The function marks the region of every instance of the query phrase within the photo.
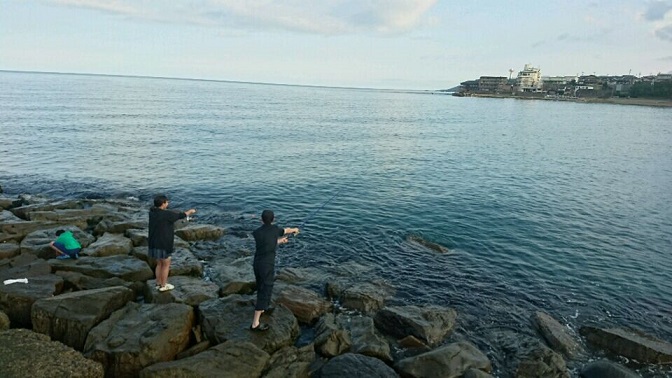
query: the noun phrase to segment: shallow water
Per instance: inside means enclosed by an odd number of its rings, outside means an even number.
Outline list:
[[[368,269],[362,278],[381,277],[397,288],[394,303],[435,304],[455,307],[460,315],[459,334],[496,355],[498,347],[491,339],[493,330],[508,329],[531,335],[529,316],[536,310],[546,311],[573,329],[588,324],[637,328],[672,342],[672,126],[670,109],[599,104],[467,98],[389,91],[301,87],[183,80],[0,72],[0,184],[8,194],[27,192],[69,197],[134,197],[147,204],[154,192],[168,193],[172,206],[198,208],[197,221],[251,229],[262,208],[273,208],[282,226],[297,226],[309,217],[299,238],[282,248],[280,266],[332,267],[349,261]],[[451,249],[443,255],[406,240],[412,234]]]

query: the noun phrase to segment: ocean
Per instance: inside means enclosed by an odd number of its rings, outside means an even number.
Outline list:
[[[133,198],[148,206],[154,193],[167,193],[173,207],[198,209],[196,221],[246,231],[255,228],[261,209],[274,209],[279,226],[304,225],[301,235],[279,250],[279,266],[316,268],[346,266],[360,272],[360,279],[382,279],[396,289],[392,304],[442,305],[458,310],[458,335],[473,342],[492,357],[500,353],[494,337],[501,329],[532,335],[530,316],[536,311],[545,311],[575,331],[582,325],[632,327],[672,343],[672,109],[602,104],[454,97],[447,95],[404,91],[313,87],[155,78],[4,72],[0,73],[0,183],[7,196],[27,192],[67,198]],[[413,235],[449,248],[450,253],[441,254],[408,240]]]

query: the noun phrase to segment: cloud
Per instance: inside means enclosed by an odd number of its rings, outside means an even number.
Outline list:
[[[261,31],[286,30],[297,32],[328,35],[362,32],[385,34],[400,33],[433,22],[426,14],[439,0],[322,0],[318,1],[284,0],[249,1],[245,0],[205,0],[183,3],[154,0],[117,0],[113,1],[97,0],[51,0],[50,3],[65,6],[92,9],[118,15],[123,15],[156,21],[184,23]]]
[[[660,39],[672,42],[672,24],[666,26],[658,28],[654,33]]]
[[[659,60],[666,61],[672,61],[672,55],[668,56],[659,58]]]
[[[649,3],[649,4],[643,15],[645,20],[650,21],[655,21],[664,20],[666,13],[672,10],[672,2],[668,1],[653,1]]]

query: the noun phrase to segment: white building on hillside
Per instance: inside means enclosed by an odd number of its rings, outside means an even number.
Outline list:
[[[519,72],[516,81],[516,85],[519,92],[542,92],[542,82],[541,77],[540,68],[536,68],[529,64],[524,65],[524,70]]]

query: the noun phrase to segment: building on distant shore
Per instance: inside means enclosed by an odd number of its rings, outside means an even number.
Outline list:
[[[478,91],[487,93],[488,92],[493,93],[510,92],[511,88],[508,84],[508,79],[505,77],[481,76],[478,81]]]
[[[541,72],[540,68],[535,68],[530,64],[526,64],[523,70],[519,72],[516,81],[516,87],[518,92],[542,92],[543,85],[541,79]]]

